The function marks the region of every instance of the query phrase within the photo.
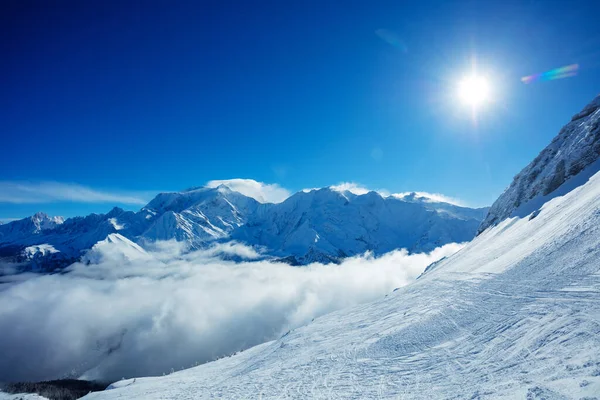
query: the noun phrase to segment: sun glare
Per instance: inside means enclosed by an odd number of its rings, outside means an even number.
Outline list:
[[[461,100],[466,104],[474,108],[477,108],[490,100],[490,88],[486,79],[478,76],[471,76],[465,78],[459,83],[458,94]]]

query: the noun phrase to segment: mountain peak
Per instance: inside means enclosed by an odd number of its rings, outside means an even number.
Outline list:
[[[221,184],[214,189],[220,193],[230,193],[234,192],[228,185],[224,184]],[[235,191],[238,193],[240,192]]]
[[[575,121],[590,115],[600,108],[600,95],[597,95],[594,99],[583,108],[583,110],[576,114],[572,117],[571,122]]]
[[[171,193],[186,193],[202,191],[207,191],[213,189],[205,186],[195,186],[193,187],[187,188],[179,192],[168,192]]]
[[[393,196],[401,199],[405,201],[411,202],[420,201],[417,199],[423,199],[423,197],[418,196],[416,192],[410,192],[403,194],[399,195],[395,195]]]
[[[109,217],[114,217],[119,215],[125,212],[122,208],[118,207],[113,207],[106,216]]]
[[[31,219],[34,220],[42,220],[49,219],[49,216],[45,213],[40,211],[32,215]]]
[[[60,216],[50,217],[46,213],[42,212],[38,212],[29,218],[39,231],[40,230],[52,229],[61,224],[64,222],[64,218]]]

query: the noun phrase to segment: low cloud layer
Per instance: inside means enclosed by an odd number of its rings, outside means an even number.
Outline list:
[[[310,322],[313,318],[341,308],[376,299],[413,280],[431,263],[460,249],[462,245],[452,244],[441,247],[428,254],[409,255],[405,250],[394,251],[377,258],[367,255],[347,259],[340,265],[313,264],[305,267],[293,267],[286,264],[257,261],[236,262],[219,260],[216,255],[234,255],[246,259],[260,256],[253,250],[235,243],[187,254],[174,242],[159,243],[154,250],[134,256],[123,256],[122,247],[109,245],[96,247],[96,264],[73,264],[65,275],[25,276],[20,279],[3,279],[5,283],[0,285],[0,381],[49,379],[69,376],[108,380],[147,375],[158,375],[211,360],[281,336],[288,330]]]
[[[231,179],[227,180],[214,180],[207,182],[206,187],[216,187],[223,185],[246,196],[251,197],[262,203],[278,203],[282,202],[289,197],[291,193],[277,184],[268,184],[250,179]]]
[[[47,181],[43,182],[26,182],[0,181],[0,203],[27,204],[38,204],[58,202],[104,203],[113,203],[142,205],[146,203],[151,196],[151,192],[121,192],[98,190],[77,184],[69,183],[51,182]]]

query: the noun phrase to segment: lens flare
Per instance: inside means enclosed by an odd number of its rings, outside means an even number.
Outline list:
[[[520,78],[523,83],[528,84],[537,81],[545,81],[561,79],[571,77],[576,75],[579,68],[579,64],[573,64],[558,68],[542,73],[534,74]]]

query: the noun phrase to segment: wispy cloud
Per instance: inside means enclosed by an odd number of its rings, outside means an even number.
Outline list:
[[[344,191],[348,191],[354,194],[359,195],[365,194],[369,192],[370,190],[363,186],[359,184],[352,182],[343,182],[336,185],[334,185],[330,186],[331,189],[337,191],[343,192]]]
[[[442,202],[451,204],[459,206],[466,206],[462,200],[447,196],[438,193],[418,192],[406,192],[402,193],[397,193],[390,195],[397,198],[403,198],[408,197],[413,195],[418,198],[421,198],[429,202]]]
[[[388,197],[390,196],[402,199],[411,196],[418,198],[427,202],[442,202],[460,206],[465,206],[465,204],[462,200],[437,193],[431,193],[419,191],[420,192],[412,192],[392,193],[385,189],[378,189],[372,190],[358,183],[352,182],[343,182],[336,185],[329,186],[331,189],[342,192],[344,191],[348,191],[354,194],[359,195],[365,194],[371,191],[374,191],[378,193],[383,197]]]
[[[381,161],[383,158],[383,150],[379,147],[374,147],[371,151],[370,156],[376,161]]]
[[[157,191],[130,191],[97,189],[74,183],[66,183],[50,181],[40,181],[36,182],[24,181],[0,181],[0,203],[25,204],[40,204],[62,202],[127,204],[144,205],[156,195]],[[223,185],[246,196],[251,197],[262,203],[280,203],[290,197],[291,192],[277,184],[269,184],[249,179],[214,180],[207,182],[206,187],[216,187]],[[391,194],[386,189],[374,189],[384,197],[393,196],[399,198],[407,197],[413,193],[418,197],[427,201],[447,203],[464,206],[464,201],[437,193],[417,192],[408,192]],[[352,182],[343,182],[329,187],[338,191],[348,191],[357,195],[365,194],[373,190],[358,183]],[[11,218],[4,218],[0,221],[9,222]],[[308,192],[313,189],[303,189]]]
[[[220,180],[214,180],[207,182],[206,187],[216,187],[223,185],[246,196],[251,197],[262,203],[278,203],[282,202],[292,194],[287,189],[283,188],[277,184],[268,184],[250,179],[241,179]]]
[[[144,205],[152,196],[152,192],[111,191],[103,190],[99,190],[73,183],[65,183],[49,181],[33,182],[0,181],[0,203],[27,204],[38,204],[60,202],[101,203],[115,203]]]

